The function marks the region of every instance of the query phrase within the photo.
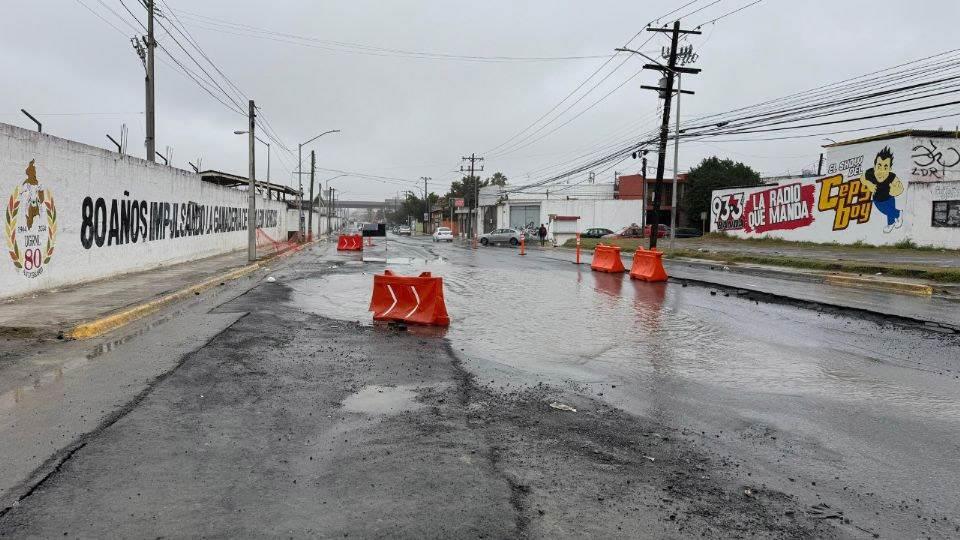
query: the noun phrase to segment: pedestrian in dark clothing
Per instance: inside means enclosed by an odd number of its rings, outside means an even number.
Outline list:
[[[544,247],[547,234],[547,230],[544,224],[541,224],[538,230],[538,234],[540,242],[540,247]]]

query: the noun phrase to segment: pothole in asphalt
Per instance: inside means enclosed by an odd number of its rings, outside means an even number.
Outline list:
[[[342,403],[343,409],[347,411],[373,415],[384,415],[416,410],[425,406],[423,403],[416,401],[417,396],[416,387],[404,385],[392,387],[376,385],[369,385],[358,392],[347,397]]]

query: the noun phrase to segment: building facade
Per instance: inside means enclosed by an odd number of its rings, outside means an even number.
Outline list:
[[[710,230],[745,238],[765,237],[825,243],[885,245],[908,244],[960,249],[960,136],[954,132],[907,130],[826,145],[821,176],[779,180],[759,187],[726,189],[712,192]]]

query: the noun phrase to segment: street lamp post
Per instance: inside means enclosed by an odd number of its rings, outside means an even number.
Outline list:
[[[341,174],[328,178],[324,182],[324,193],[326,193],[326,204],[327,230],[327,234],[332,234],[331,210],[332,196],[332,192],[330,191],[329,182],[337,178],[348,176],[348,174]]]
[[[302,169],[302,147],[327,134],[334,133],[340,133],[339,129],[335,130],[328,130],[298,145],[298,202],[299,224],[299,231],[301,239],[303,239],[305,232],[304,215],[302,203],[303,189],[303,185],[302,178],[303,174]]]

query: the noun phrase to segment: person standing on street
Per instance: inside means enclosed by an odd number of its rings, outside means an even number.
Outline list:
[[[538,234],[540,242],[540,247],[544,247],[547,234],[547,230],[544,224],[541,223],[539,228],[538,230]]]

